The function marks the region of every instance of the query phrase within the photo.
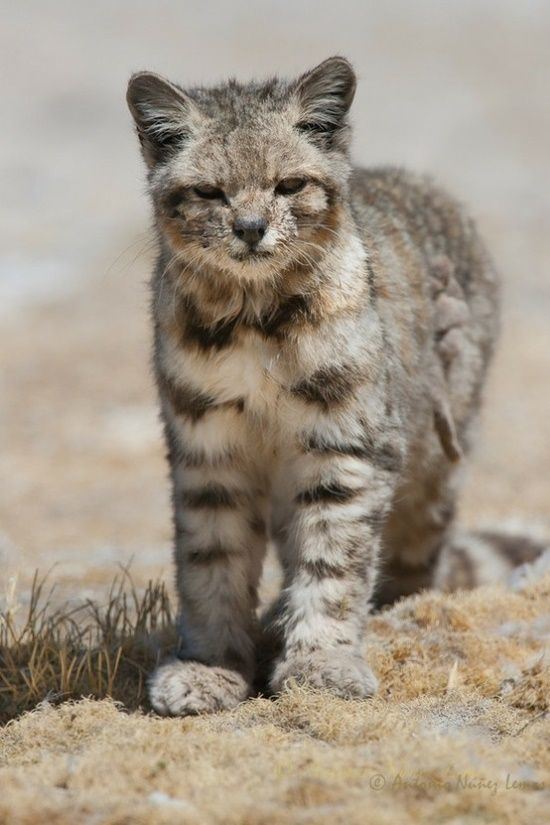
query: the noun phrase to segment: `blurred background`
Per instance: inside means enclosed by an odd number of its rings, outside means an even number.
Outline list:
[[[354,61],[360,80],[354,111],[356,161],[362,164],[397,164],[432,173],[470,205],[502,271],[505,287],[504,329],[499,353],[492,372],[479,447],[468,476],[460,514],[464,522],[501,521],[515,516],[550,527],[550,4],[545,0],[415,0],[341,0],[334,4],[298,0],[168,1],[3,0],[0,36],[0,75],[3,81],[0,152],[0,592],[15,573],[23,593],[35,568],[52,573],[63,594],[80,597],[101,594],[120,564],[130,563],[138,585],[151,575],[171,578],[169,494],[150,368],[146,282],[154,255],[143,169],[124,97],[128,75],[138,69],[153,69],[183,84],[206,83],[232,75],[245,79],[277,73],[291,76],[338,52]]]

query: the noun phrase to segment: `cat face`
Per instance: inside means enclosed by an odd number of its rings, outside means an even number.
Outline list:
[[[288,266],[308,266],[316,261],[328,242],[336,236],[349,173],[347,113],[355,91],[355,76],[349,64],[341,58],[332,58],[292,83],[275,80],[260,84],[238,85],[235,81],[215,89],[182,90],[158,76],[142,72],[131,79],[127,96],[149,172],[149,182],[159,228],[174,254],[199,273],[201,266],[214,268],[244,281],[275,277]]]

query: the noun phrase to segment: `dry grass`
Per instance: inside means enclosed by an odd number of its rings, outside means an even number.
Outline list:
[[[11,586],[7,594],[5,611],[0,612],[0,724],[32,708],[45,699],[51,703],[88,696],[110,697],[132,709],[139,707],[145,699],[145,680],[165,644],[170,645],[173,620],[171,608],[165,584],[151,581],[143,593],[138,593],[126,569],[112,584],[104,606],[89,599],[75,607],[52,608],[51,591],[46,591],[46,579],[34,578],[25,620],[17,620],[22,611],[16,600],[15,588]]]
[[[238,823],[269,825],[284,823],[461,823],[486,822],[535,825],[547,821],[550,772],[548,703],[550,695],[550,673],[543,657],[549,627],[550,575],[515,592],[495,587],[449,596],[430,592],[404,601],[370,620],[368,655],[381,681],[381,693],[373,700],[348,702],[295,686],[275,701],[257,698],[228,713],[199,718],[162,720],[141,710],[145,675],[169,639],[172,614],[163,585],[153,583],[139,596],[126,575],[115,583],[103,608],[89,601],[78,609],[49,611],[44,585],[37,582],[26,619],[17,623],[11,607],[2,617],[0,636],[0,697],[4,721],[42,700],[35,710],[14,719],[0,731],[0,822],[5,823],[197,823]]]

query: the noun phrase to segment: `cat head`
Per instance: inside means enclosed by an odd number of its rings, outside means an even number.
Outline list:
[[[149,173],[149,183],[158,225],[172,252],[200,271],[201,265],[217,269],[246,281],[261,278],[294,264],[303,266],[314,261],[330,241],[337,237],[350,169],[348,112],[354,96],[356,81],[352,66],[343,58],[334,56],[292,82],[277,80],[242,85],[233,81],[218,87],[185,90],[155,74],[141,71],[130,79],[127,97]]]

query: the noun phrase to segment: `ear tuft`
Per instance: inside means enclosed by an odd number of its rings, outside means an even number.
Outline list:
[[[138,72],[130,78],[126,97],[129,108],[135,122],[144,157],[147,163],[151,167],[166,159],[181,145],[189,134],[192,116],[195,105],[183,91],[159,75],[149,72]]]
[[[322,139],[326,145],[333,145],[339,131],[347,125],[346,116],[354,98],[356,87],[356,75],[350,63],[344,57],[336,56],[327,59],[310,71],[301,76],[296,83],[295,89],[300,101],[302,112],[297,126],[302,130]]]

